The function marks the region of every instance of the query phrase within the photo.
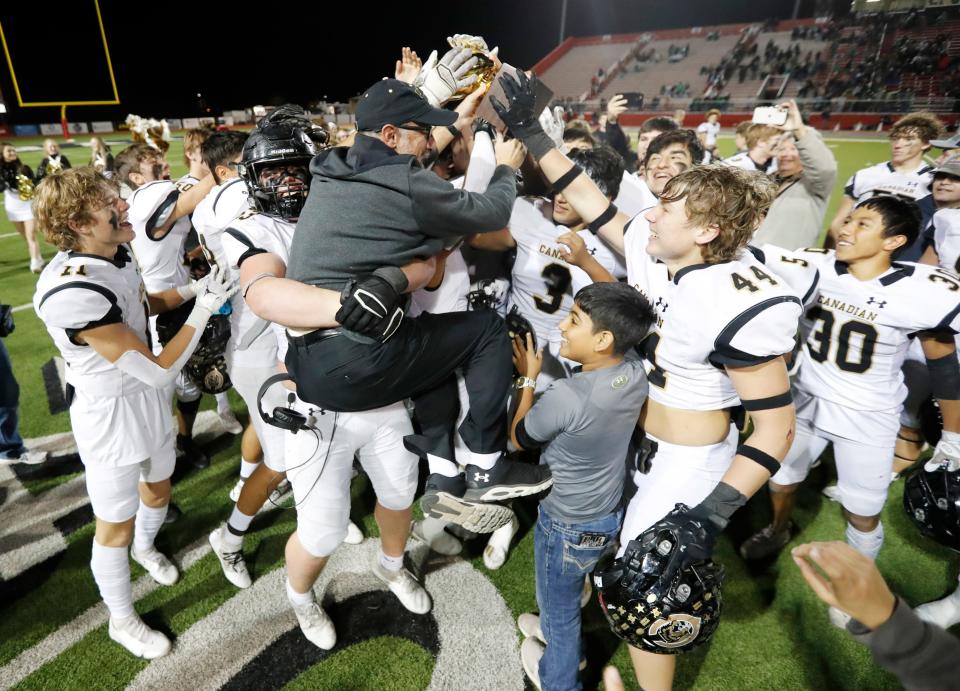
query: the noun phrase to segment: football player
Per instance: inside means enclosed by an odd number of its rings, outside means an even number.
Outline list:
[[[712,161],[717,147],[717,140],[721,129],[720,122],[721,112],[716,109],[712,109],[707,112],[705,121],[698,126],[696,131],[700,143],[709,156]]]
[[[66,372],[72,429],[85,470],[86,488],[97,520],[90,568],[110,615],[108,635],[134,655],[150,659],[167,654],[171,646],[165,635],[146,626],[134,611],[128,556],[143,566],[158,583],[171,586],[180,577],[176,566],[154,546],[154,539],[163,524],[170,496],[170,479],[175,464],[175,434],[169,411],[169,387],[200,340],[206,321],[234,291],[227,276],[217,273],[200,283],[175,285],[151,294],[145,289],[137,262],[131,257],[129,245],[135,231],[128,219],[128,206],[111,183],[89,166],[47,177],[39,187],[35,205],[41,231],[60,251],[40,276],[33,306],[68,366]],[[158,354],[151,351],[147,318],[150,312],[175,307],[186,302],[193,305],[183,327]]]
[[[296,500],[298,527],[287,543],[287,594],[306,638],[322,649],[331,649],[337,640],[333,624],[315,599],[313,586],[328,558],[345,537],[348,530],[353,457],[356,453],[370,478],[377,496],[376,518],[381,532],[381,549],[372,569],[408,610],[419,614],[430,610],[430,596],[403,565],[403,555],[410,528],[411,508],[418,477],[418,458],[404,448],[403,438],[414,430],[403,402],[375,410],[350,413],[324,411],[298,400],[295,409],[303,414],[303,423],[286,434],[275,426],[268,426],[285,445],[286,468]],[[233,271],[238,271],[250,309],[265,319],[273,316],[270,283],[284,279],[295,225],[288,220],[299,214],[309,187],[308,157],[310,123],[289,113],[278,119],[276,112],[260,123],[246,144],[241,170],[256,208],[243,214],[224,233],[224,249]],[[229,578],[230,560],[239,562],[239,545],[231,557],[226,543],[234,532],[232,516],[227,530],[210,536]],[[242,506],[263,471],[263,465],[243,487],[238,508]],[[265,448],[266,467],[272,464],[269,443]],[[284,406],[283,390],[274,385],[281,399],[273,406]],[[281,358],[287,342],[284,337],[279,344]],[[262,405],[272,410],[266,393]]]
[[[542,391],[556,378],[565,376],[565,368],[559,359],[560,339],[558,325],[571,309],[574,295],[579,289],[592,282],[582,270],[569,264],[560,257],[564,249],[557,239],[567,232],[577,233],[587,245],[587,250],[611,275],[624,276],[626,271],[621,259],[603,242],[587,229],[587,225],[569,205],[561,193],[557,193],[551,202],[519,197],[514,203],[509,226],[501,231],[473,235],[469,241],[473,247],[488,250],[516,249],[510,290],[508,294],[508,309],[515,308],[535,329],[536,343],[543,347],[550,343],[542,377],[538,378],[538,392]],[[610,200],[617,196],[624,168],[622,158],[613,150],[606,146],[572,152],[571,158],[586,170],[592,179]]]
[[[709,555],[718,536],[736,510],[766,482],[788,450],[795,420],[783,354],[791,351],[801,309],[799,297],[743,250],[775,197],[775,186],[764,176],[723,165],[693,167],[668,181],[657,206],[630,223],[579,168],[557,150],[530,116],[536,79],[520,74],[520,81],[501,77],[510,108],[497,101],[493,106],[514,135],[522,139],[552,184],[607,242],[624,253],[630,284],[638,287],[657,311],[656,331],[646,341],[650,398],[639,416],[646,438],[646,459],[633,476],[638,489],[627,508],[620,547],[652,526],[679,527],[688,541],[667,564],[659,581],[669,582],[697,556]],[[639,683],[646,689],[671,688],[676,658],[630,648]],[[731,423],[730,408],[740,403],[750,410],[755,428],[747,443],[737,447],[737,430]],[[671,513],[677,503],[695,508]]]
[[[777,167],[774,151],[782,132],[772,126],[754,123],[746,131],[744,135],[746,150],[723,160],[724,164],[750,171],[758,171],[770,174],[776,173]]]
[[[896,261],[898,250],[910,246],[919,231],[919,212],[913,202],[885,194],[866,199],[855,207],[837,237],[837,251],[814,249],[789,252],[765,245],[762,255],[768,267],[787,280],[805,286],[816,276],[819,283],[809,294],[807,352],[793,387],[798,409],[797,433],[787,457],[769,484],[774,513],[772,524],[746,541],[740,550],[745,558],[759,558],[779,551],[790,539],[790,519],[798,486],[827,445],[832,443],[837,466],[840,499],[847,522],[846,542],[873,560],[884,542],[880,514],[885,502],[902,404],[906,394],[901,367],[912,337],[918,336],[926,356],[934,396],[940,400],[945,432],[936,453],[954,460],[960,456],[960,370],[952,336],[960,330],[960,279],[955,275],[933,267]],[[832,619],[839,623],[838,613],[831,610]]]
[[[943,131],[943,124],[934,114],[925,112],[913,112],[899,119],[890,130],[891,160],[859,170],[847,181],[841,201],[831,225],[825,247],[834,247],[838,235],[855,204],[876,193],[887,193],[903,195],[917,201],[922,213],[924,228],[935,210],[929,188],[932,177],[932,167],[924,163],[924,154],[931,149],[931,140],[935,140]],[[916,261],[923,252],[923,243],[919,242],[903,250],[899,256],[902,261]]]
[[[135,233],[131,246],[137,257],[148,293],[158,293],[189,281],[189,273],[183,261],[184,241],[191,227],[189,215],[213,186],[213,179],[209,176],[184,190],[169,179],[169,165],[156,150],[145,144],[135,144],[123,150],[116,158],[116,178],[132,190],[128,200],[130,222],[134,225]],[[207,456],[192,440],[192,430],[202,391],[184,372],[177,378],[174,388],[177,400],[178,424],[177,446],[196,467],[205,467],[210,464]],[[160,331],[167,343],[193,306],[185,303],[174,310],[151,316],[150,324],[153,347],[156,353],[163,347]]]

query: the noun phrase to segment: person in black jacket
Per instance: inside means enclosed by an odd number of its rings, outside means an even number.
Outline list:
[[[49,138],[44,141],[44,150],[48,156],[43,158],[37,170],[36,181],[39,182],[48,175],[57,172],[71,168],[71,164],[65,155],[61,154],[58,143],[53,138]]]

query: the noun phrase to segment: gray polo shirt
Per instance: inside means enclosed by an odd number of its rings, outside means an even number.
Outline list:
[[[621,502],[626,474],[625,461],[629,441],[648,391],[647,378],[639,360],[626,360],[618,366],[577,373],[570,378],[554,381],[522,420],[522,436],[543,444],[541,460],[550,466],[554,480],[552,490],[541,503],[551,517],[563,522],[582,523],[601,518],[615,511]]]

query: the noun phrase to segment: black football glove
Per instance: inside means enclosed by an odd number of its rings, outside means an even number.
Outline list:
[[[507,106],[494,96],[490,96],[490,102],[495,111],[513,135],[524,143],[535,160],[539,160],[544,154],[557,147],[544,131],[539,121],[539,114],[536,109],[536,86],[538,82],[536,75],[529,77],[523,71],[517,70],[517,79],[504,72],[499,78],[500,83],[508,102]]]
[[[402,323],[403,313],[400,294],[389,281],[375,274],[365,274],[349,281],[341,293],[341,307],[334,317],[345,329],[386,342]]]

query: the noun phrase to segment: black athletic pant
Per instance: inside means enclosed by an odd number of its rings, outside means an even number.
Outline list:
[[[453,460],[452,434],[459,411],[455,370],[462,367],[471,408],[460,428],[460,433],[468,448],[475,453],[492,453],[504,450],[506,442],[506,400],[512,375],[512,351],[503,319],[493,311],[449,313],[440,315],[423,314],[413,319],[405,319],[396,333],[385,343],[362,344],[343,335],[324,337],[321,332],[291,339],[285,363],[297,386],[298,395],[304,400],[329,410],[349,412],[375,409],[409,398],[413,400],[422,435],[429,440],[426,451]]]

